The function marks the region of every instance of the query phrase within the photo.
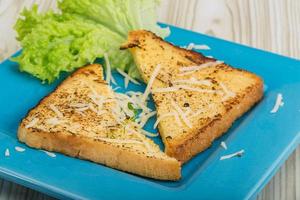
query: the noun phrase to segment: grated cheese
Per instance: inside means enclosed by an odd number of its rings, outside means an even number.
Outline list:
[[[75,112],[76,112],[81,115],[84,116],[86,116],[83,112],[75,110]]]
[[[74,103],[70,104],[70,108],[71,107],[79,108],[88,107],[88,104],[86,103]]]
[[[87,96],[89,96],[93,103],[95,103],[99,108],[100,109],[102,108],[104,99],[106,98],[98,94],[90,94]]]
[[[192,125],[188,118],[187,118],[185,114],[179,106],[178,106],[172,99],[171,104],[177,112],[178,113],[180,117],[186,125],[190,128],[192,128]]]
[[[176,87],[183,89],[197,92],[203,93],[207,93],[216,94],[221,92],[217,90],[204,89],[193,87],[192,87],[185,85],[177,85]]]
[[[151,109],[147,107],[147,102],[143,101],[142,100],[143,93],[138,92],[134,92],[130,91],[132,92],[128,92],[126,93],[130,96],[131,102],[132,102],[134,106],[135,104],[137,108],[141,108],[142,110],[142,112],[151,112]],[[149,98],[145,99],[148,100],[148,99]]]
[[[79,130],[81,127],[81,125],[80,124],[75,122],[76,123],[68,124],[70,125],[66,127],[66,130],[72,133],[77,134]]]
[[[8,148],[6,148],[5,153],[5,157],[9,157],[10,156],[10,152]]]
[[[282,94],[280,93],[278,93],[277,96],[275,104],[273,108],[270,112],[271,113],[276,113],[279,109],[281,107],[284,105],[283,98]]]
[[[211,48],[207,45],[203,44],[199,44],[189,43],[188,46],[183,46],[180,48],[184,48],[188,50],[194,50],[192,49],[199,50],[210,50]]]
[[[104,53],[104,58],[106,66],[106,80],[109,85],[110,83],[111,82],[116,85],[117,85],[117,84],[113,76],[112,75],[111,71],[111,67],[108,55],[107,53]]]
[[[114,88],[113,91],[115,91],[119,89],[120,89],[122,88],[118,86]]]
[[[107,111],[100,110],[96,108],[102,108],[105,103],[116,102],[116,106],[111,108],[112,117],[115,119],[118,124],[125,126],[125,130],[127,125],[125,122],[126,118],[130,117],[131,118],[135,116],[135,111],[128,108],[129,103],[134,109],[138,109],[141,113],[135,120],[135,122],[139,122],[135,125],[138,127],[139,131],[137,135],[142,133],[143,134],[152,137],[158,136],[158,133],[151,133],[142,129],[142,128],[147,122],[150,118],[156,114],[156,111],[152,111],[147,105],[148,97],[144,101],[142,98],[144,94],[140,92],[129,91],[125,94],[121,93],[115,93],[115,98],[107,98],[96,93],[96,91],[92,90],[93,93],[89,94],[89,96],[93,103],[86,104],[80,105],[80,108],[74,109],[80,113],[88,108],[99,115],[100,114],[107,113]],[[128,134],[133,134],[129,132],[135,132],[131,130],[132,131],[128,131],[127,130]],[[97,107],[94,106],[97,105]],[[155,76],[153,79],[154,80]]]
[[[207,62],[200,65],[194,66],[183,67],[178,70],[181,72],[185,72],[196,71],[201,70],[208,67],[213,67],[223,63],[223,61],[216,61],[212,62]]]
[[[198,50],[210,50],[211,49],[208,45],[202,44],[198,44],[200,45],[194,45],[193,49]]]
[[[98,110],[90,103],[89,105],[89,109],[94,112],[97,113],[98,113]]]
[[[156,111],[153,111],[149,113],[141,113],[140,118],[141,119],[139,125],[141,126],[139,127],[144,127],[144,126],[150,118],[156,115]]]
[[[188,116],[192,111],[190,107],[187,107],[185,110],[185,115]]]
[[[101,110],[97,112],[97,116],[98,114],[99,116],[107,113],[107,111],[105,110]]]
[[[151,91],[151,88],[153,83],[161,68],[161,66],[159,63],[153,71],[149,80],[146,88],[142,97],[142,102],[145,102],[149,95]]]
[[[124,112],[122,112],[120,107],[119,106],[115,106],[117,107],[112,108],[112,115],[116,121],[120,124],[122,124],[126,118],[126,114],[125,116]]]
[[[141,133],[150,137],[157,137],[158,135],[158,133],[152,133],[147,131],[143,129],[140,129]],[[127,126],[125,126],[125,130],[129,132],[132,132],[136,134],[141,134],[134,129],[135,128],[130,128]],[[141,137],[140,139],[142,139]]]
[[[168,117],[174,116],[175,118],[175,114],[176,115],[174,111],[173,112],[165,113],[162,115],[158,117],[157,118],[157,119],[153,126],[154,129],[158,126],[159,122]]]
[[[176,112],[174,112],[174,115],[176,123],[180,126],[184,126],[183,125],[181,121],[178,113]]]
[[[46,120],[46,123],[49,125],[55,126],[61,124],[63,121],[57,118],[58,117],[52,117],[54,118],[50,118]]]
[[[159,135],[157,131],[157,133],[152,133],[147,131],[143,129],[141,129],[142,134],[143,134],[150,137],[157,137]]]
[[[194,73],[196,71],[186,71],[188,72],[183,72],[178,74],[178,76],[184,76],[189,75]]]
[[[225,142],[223,141],[219,144],[226,150],[227,150],[227,146]]]
[[[37,122],[40,120],[38,118],[34,118],[33,120],[28,123],[25,127],[27,129],[32,127],[37,124]]]
[[[49,106],[52,111],[58,116],[56,117],[63,118],[63,115],[57,108],[54,104],[50,104],[50,106]]]
[[[220,83],[220,85],[225,94],[225,95],[222,99],[222,101],[225,101],[229,99],[230,98],[236,97],[235,96],[236,94],[228,89],[223,83]]]
[[[195,117],[204,112],[205,111],[201,108],[199,109],[195,112],[191,114],[193,115],[189,116],[192,118]]]
[[[129,83],[129,80],[126,76],[124,79],[124,87],[127,88]]]
[[[191,79],[184,79],[172,81],[173,84],[188,84],[199,85],[203,85],[210,86],[212,84],[211,81],[207,80],[199,80],[193,77],[189,78]]]
[[[50,125],[55,126],[63,123],[64,122],[56,117],[52,117],[52,118],[46,120],[46,123]]]
[[[56,158],[56,154],[53,153],[45,150],[40,150],[45,153],[49,156],[54,158],[55,156]]]
[[[184,47],[188,50],[192,50],[194,48],[195,44],[194,43],[190,43],[190,45],[189,43],[187,47]]]
[[[132,124],[125,124],[124,128],[125,132],[129,135],[135,134],[139,133],[134,129],[136,128],[129,126]]]
[[[89,106],[85,106],[87,107],[83,107],[75,109],[76,111],[81,112],[85,111],[89,109]]]
[[[238,152],[223,156],[220,157],[220,160],[224,160],[232,158],[237,156],[240,157],[244,154],[245,151],[243,149],[239,151]]]
[[[221,92],[217,90],[204,89],[193,87],[191,87],[187,85],[174,85],[176,86],[161,88],[157,88],[152,90],[153,93],[162,93],[171,92],[175,92],[181,89],[188,90],[196,92],[204,93],[208,93],[217,94]]]
[[[17,146],[16,145],[15,150],[19,152],[24,152],[26,150],[24,148]]]
[[[128,79],[126,80],[130,81],[135,84],[140,85],[140,83],[131,77],[126,73],[120,69],[117,69],[118,72],[123,76],[124,76],[125,80]],[[128,88],[126,86],[125,84],[125,88]]]
[[[139,144],[143,145],[145,143],[136,140],[126,139],[123,140],[119,139],[115,139],[107,138],[97,137],[97,139],[107,142],[111,143],[126,144]]]
[[[179,88],[175,86],[172,87],[158,88],[153,89],[152,92],[153,93],[163,93],[170,92],[174,92],[179,90]]]
[[[140,138],[140,141],[141,139],[144,145],[147,150],[148,154],[153,154],[154,152],[153,153],[153,148],[151,148],[150,144],[145,141],[145,138],[141,137],[143,136],[139,134],[135,135]]]
[[[118,101],[118,108],[119,106],[118,112],[123,113],[122,115],[124,115],[126,119],[126,115],[130,117],[134,117],[134,111],[128,108],[128,104],[131,104],[136,110],[136,104],[131,101],[130,97],[124,94],[120,93],[116,93],[116,97]],[[117,112],[116,113],[117,115]]]
[[[85,85],[91,90],[94,95],[98,95],[96,90],[92,87],[93,86],[88,83],[89,82],[84,81]]]

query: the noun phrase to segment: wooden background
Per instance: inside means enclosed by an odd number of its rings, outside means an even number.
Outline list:
[[[300,0],[163,0],[159,12],[159,21],[167,23],[229,40],[274,52],[288,56],[300,59]],[[289,158],[274,177],[258,196],[259,200],[300,200],[300,147],[299,147]],[[15,34],[12,27],[21,9],[25,6],[30,6],[34,3],[40,4],[42,10],[46,10],[55,7],[55,0],[0,0],[0,60],[4,59],[16,51],[19,47],[15,39]],[[18,185],[0,179],[0,199],[51,199],[50,197]]]

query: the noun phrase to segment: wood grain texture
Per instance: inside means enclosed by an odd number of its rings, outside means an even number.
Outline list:
[[[281,54],[300,59],[300,0],[163,0],[159,12],[159,17],[160,21],[207,34]],[[258,200],[300,200],[300,147],[299,147],[289,158],[273,178],[258,196]],[[19,47],[12,27],[20,11],[24,7],[30,7],[34,2],[40,5],[41,10],[45,10],[55,7],[55,0],[0,0],[0,60],[6,58],[16,51]],[[0,180],[0,199],[51,199],[50,197],[4,180]]]

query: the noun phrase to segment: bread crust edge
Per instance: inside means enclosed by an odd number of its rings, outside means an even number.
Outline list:
[[[50,151],[63,153],[69,156],[91,161],[102,164],[109,167],[151,178],[162,180],[179,180],[181,177],[181,163],[174,159],[166,160],[148,156],[145,160],[145,155],[101,141],[95,141],[94,139],[70,134],[59,133],[35,132],[30,131],[31,128],[27,129],[22,125],[18,128],[18,139],[22,142],[31,147],[39,149],[44,149]]]

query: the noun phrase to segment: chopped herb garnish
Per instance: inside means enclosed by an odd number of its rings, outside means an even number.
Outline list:
[[[134,116],[132,118],[133,122],[137,117],[139,112],[137,111],[139,110],[134,108],[132,103],[128,103],[128,110],[129,108],[132,112],[133,110]]]

